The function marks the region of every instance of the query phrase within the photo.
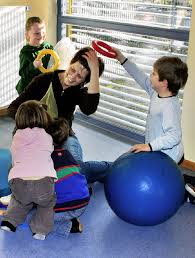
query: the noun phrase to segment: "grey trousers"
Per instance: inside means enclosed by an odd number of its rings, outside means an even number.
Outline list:
[[[13,226],[17,227],[18,225],[23,223],[27,215],[34,206],[37,209],[33,215],[29,224],[31,229],[33,233],[37,233],[46,235],[53,230],[54,216],[54,211],[53,209],[55,205],[56,199],[54,184],[54,178],[46,177],[39,180],[23,180],[19,178],[13,179],[10,181],[10,185],[12,193],[11,201],[8,206],[7,213],[2,220],[10,222]]]

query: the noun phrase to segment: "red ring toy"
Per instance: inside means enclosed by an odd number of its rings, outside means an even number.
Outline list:
[[[105,56],[110,58],[114,58],[116,57],[116,53],[114,51],[111,46],[110,46],[104,42],[103,41],[93,40],[92,42],[92,46],[96,51]]]

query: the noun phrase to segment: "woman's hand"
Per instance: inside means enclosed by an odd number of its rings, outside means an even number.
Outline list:
[[[91,49],[91,50],[85,53],[86,54],[82,56],[87,60],[89,68],[90,68],[91,72],[94,70],[94,69],[99,71],[99,63],[98,58],[96,52],[96,51]]]
[[[100,92],[99,81],[99,61],[95,50],[91,50],[87,52],[83,55],[84,59],[85,57],[88,63],[89,67],[89,68],[91,71],[90,80],[88,88],[88,93],[91,94],[98,93]]]

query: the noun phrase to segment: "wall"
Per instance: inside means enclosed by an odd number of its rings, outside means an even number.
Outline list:
[[[1,6],[10,6],[25,5],[29,7],[29,11],[27,11],[27,17],[34,16],[38,16],[45,20],[47,29],[47,39],[51,44],[55,45],[56,43],[56,0],[1,0],[0,3]],[[41,2],[41,7],[40,5]]]
[[[189,75],[187,83],[184,91],[183,110],[182,120],[183,136],[184,145],[185,153],[185,159],[191,161],[195,163],[195,69],[194,71],[195,65],[195,12],[195,2],[193,1],[192,15],[190,33],[189,45],[188,54],[188,61]]]

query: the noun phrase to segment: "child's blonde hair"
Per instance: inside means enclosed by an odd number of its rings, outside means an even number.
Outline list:
[[[40,17],[34,16],[33,17],[29,17],[26,22],[25,29],[27,33],[31,28],[33,24],[34,26],[35,23],[39,23],[40,24],[45,23],[44,20],[43,21]]]
[[[53,120],[47,112],[44,105],[43,105],[38,101],[34,100],[30,100],[21,104],[18,109],[15,116],[16,126],[17,130],[18,129],[32,128],[37,127],[46,129],[51,122]]]

